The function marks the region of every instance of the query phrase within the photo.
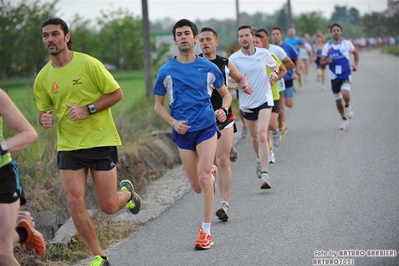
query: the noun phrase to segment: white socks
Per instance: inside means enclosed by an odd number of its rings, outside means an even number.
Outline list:
[[[202,222],[202,228],[204,232],[210,235],[210,231],[211,223],[206,223]]]

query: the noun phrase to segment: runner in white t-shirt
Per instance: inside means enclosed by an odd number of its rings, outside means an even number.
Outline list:
[[[269,51],[263,48],[255,48],[253,43],[255,34],[251,25],[243,25],[238,28],[237,34],[238,40],[241,47],[239,51],[231,55],[229,59],[234,63],[239,71],[247,80],[253,91],[251,95],[246,94],[239,90],[239,103],[241,112],[243,116],[249,132],[251,136],[252,145],[257,156],[257,167],[256,165],[257,174],[261,179],[261,189],[271,189],[270,180],[268,175],[269,159],[269,146],[267,140],[268,129],[271,113],[271,107],[274,106],[269,79],[266,73],[266,67],[268,66],[274,70],[269,77],[274,81],[278,81],[278,71],[279,67]]]

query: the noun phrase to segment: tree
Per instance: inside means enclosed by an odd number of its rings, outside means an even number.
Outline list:
[[[16,7],[12,6],[10,1],[4,0],[0,0],[0,40],[2,40],[0,44],[0,72],[3,77],[7,77],[27,75],[31,75],[37,73],[45,63],[47,53],[43,46],[40,35],[41,27],[44,20],[56,13],[55,6],[58,0],[48,3],[42,4],[37,0],[32,3],[27,4],[24,0]]]
[[[95,41],[96,34],[97,33],[93,32],[92,22],[90,19],[86,19],[76,14],[73,18],[71,23],[69,25],[70,31],[72,35],[72,40],[73,44],[72,49],[75,51],[81,52],[89,54],[93,54],[95,50],[93,44]]]
[[[309,13],[306,13],[302,14],[297,18],[296,23],[296,28],[298,35],[301,35],[305,33],[308,33],[312,35],[314,33],[316,29],[320,29],[322,30],[326,28],[328,24],[327,20],[323,18],[321,12],[313,12]]]
[[[288,19],[287,12],[288,8],[286,4],[284,4],[282,8],[276,12],[276,17],[275,21],[276,25],[278,25],[281,29],[282,27],[283,32],[287,32],[287,31],[289,27],[288,23]]]
[[[348,22],[354,25],[359,25],[360,23],[360,15],[358,9],[357,9],[353,7],[352,6],[349,10],[349,13]]]
[[[347,10],[346,6],[343,6],[335,5],[333,15],[332,13],[331,20],[333,22],[348,22]]]
[[[141,69],[143,66],[143,52],[142,29],[142,22],[140,18],[134,16],[126,9],[118,8],[120,9],[112,11],[108,10],[106,11],[100,10],[101,15],[100,18],[96,18],[100,30],[96,38],[98,48],[95,53],[95,57],[104,62],[115,66],[119,69]]]
[[[384,38],[394,36],[399,36],[399,30],[397,26],[399,22],[399,14],[393,17],[387,17],[382,13],[377,13],[375,12],[371,14],[367,14],[362,18],[361,23],[364,32],[367,36],[374,37],[382,37]]]
[[[147,0],[142,0],[142,18],[143,16],[142,23],[143,28],[144,48],[144,65],[145,69],[146,91],[146,95],[148,98],[151,94],[152,96],[153,82],[153,67],[152,62],[151,51],[150,28],[150,24],[148,14],[148,5]]]

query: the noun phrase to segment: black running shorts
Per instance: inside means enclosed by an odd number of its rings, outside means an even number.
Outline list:
[[[20,178],[19,169],[17,164],[15,161],[11,161],[11,162],[0,168],[0,203],[12,203],[20,199],[21,201],[21,205],[25,204],[26,201],[24,195],[23,189],[21,185]]]
[[[76,170],[83,168],[87,168],[100,171],[107,171],[113,169],[116,165],[118,161],[118,154],[117,147],[113,146],[108,146],[106,147],[97,147],[89,149],[84,149],[72,151],[59,151],[57,157],[57,165],[59,169],[63,169]]]

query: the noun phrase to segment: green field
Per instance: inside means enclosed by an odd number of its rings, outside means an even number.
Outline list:
[[[22,79],[5,80],[0,83],[0,87],[7,92],[21,111],[32,123],[36,123],[37,110],[34,102],[33,89],[34,78],[20,78]],[[113,73],[114,77],[118,82],[123,91],[124,95],[124,99],[112,108],[114,115],[118,115],[120,110],[125,110],[134,105],[138,101],[145,96],[145,74],[143,70],[138,71],[133,71],[117,72]]]

